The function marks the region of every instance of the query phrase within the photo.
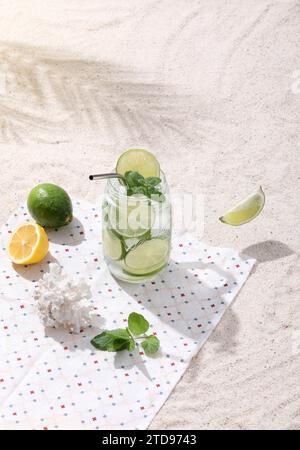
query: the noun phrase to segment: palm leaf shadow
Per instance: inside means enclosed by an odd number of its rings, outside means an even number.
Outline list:
[[[15,142],[19,143],[36,142],[56,143],[61,140],[73,141],[81,133],[85,136],[90,133],[93,137],[100,135],[103,140],[112,141],[125,136],[127,140],[135,142],[142,140],[147,143],[157,139],[164,139],[168,142],[188,138],[188,118],[191,108],[191,99],[185,95],[179,96],[172,88],[155,82],[153,73],[140,73],[114,64],[75,58],[70,54],[17,44],[0,44],[0,71],[3,75],[0,99],[0,142],[4,143]]]

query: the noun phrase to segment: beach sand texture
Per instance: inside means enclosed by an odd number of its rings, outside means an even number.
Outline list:
[[[232,0],[130,0],[122,2],[115,0],[51,0],[0,1],[0,158],[1,224],[26,197],[33,185],[48,180],[66,188],[71,195],[99,203],[104,184],[87,181],[89,173],[110,171],[120,152],[129,147],[146,147],[157,154],[172,189],[203,194],[205,199],[205,227],[203,239],[212,245],[234,247],[257,259],[256,268],[235,302],[152,423],[150,428],[175,429],[197,429],[300,428],[300,374],[299,239],[300,217],[297,206],[300,197],[299,162],[300,78],[300,5],[298,1]],[[264,187],[266,198],[265,211],[254,222],[239,228],[232,228],[219,222],[217,217],[260,184]]]

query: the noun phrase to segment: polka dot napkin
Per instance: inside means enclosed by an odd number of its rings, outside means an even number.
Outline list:
[[[191,359],[199,350],[213,330],[247,278],[255,261],[239,256],[234,250],[209,247],[189,236],[174,236],[171,260],[166,270],[153,281],[138,285],[119,283],[111,277],[103,260],[100,238],[101,220],[99,208],[85,202],[74,200],[75,220],[62,230],[49,232],[50,253],[41,264],[27,267],[13,267],[6,256],[5,247],[11,232],[16,226],[29,217],[25,206],[21,207],[1,229],[0,278],[0,429],[145,429],[163,404],[187,368]],[[97,324],[76,336],[62,330],[44,329],[36,313],[32,292],[36,283],[48,269],[49,262],[56,261],[75,277],[82,277],[91,285]],[[133,311],[141,312],[151,324],[151,332],[159,336],[161,343],[161,352],[153,357],[146,357],[141,348],[131,353],[125,351],[116,354],[98,351],[90,345],[90,339],[102,329],[125,327],[128,314]]]

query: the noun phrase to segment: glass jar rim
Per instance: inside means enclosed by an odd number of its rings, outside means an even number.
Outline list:
[[[116,198],[123,198],[128,197],[127,194],[125,186],[122,183],[119,178],[111,178],[107,180],[107,185],[108,194]],[[168,190],[166,179],[164,172],[161,169],[160,173],[161,183],[159,184],[160,190],[163,194],[166,194]],[[139,195],[139,201],[149,201],[148,197],[143,198]]]

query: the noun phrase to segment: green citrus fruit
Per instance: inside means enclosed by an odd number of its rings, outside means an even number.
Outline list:
[[[44,183],[36,186],[32,189],[28,197],[27,202],[28,209],[31,215],[36,221],[39,224],[43,227],[56,228],[67,225],[73,220],[73,211],[71,199],[65,190],[58,186],[50,183]]]
[[[263,191],[261,185],[258,190],[255,191],[241,201],[228,211],[221,217],[218,219],[222,222],[230,225],[237,226],[245,224],[251,221],[259,215],[263,208],[265,203],[265,195]]]
[[[153,154],[146,150],[142,149],[130,149],[122,153],[117,162],[116,169],[117,173],[124,176],[127,171],[133,171],[137,172],[145,178],[150,177],[159,177],[160,173],[160,167],[158,162],[156,158]]]

